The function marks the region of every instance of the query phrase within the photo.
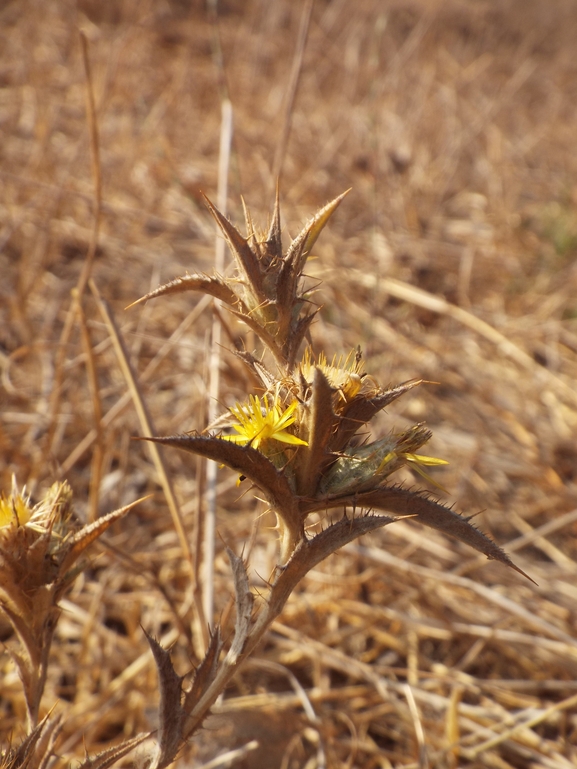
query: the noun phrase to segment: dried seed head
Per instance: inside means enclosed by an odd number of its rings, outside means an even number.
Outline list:
[[[57,574],[58,551],[62,548],[71,511],[71,490],[67,483],[57,483],[53,485],[39,503],[32,507],[24,489],[19,492],[13,479],[13,488],[9,495],[0,497],[0,521],[7,521],[0,529],[0,562],[3,573],[3,589],[12,596],[27,596],[27,604],[32,608],[34,592],[42,586],[53,582]]]
[[[348,448],[334,463],[321,481],[321,492],[328,495],[356,493],[360,491],[373,490],[385,483],[389,476],[408,462],[416,464],[435,465],[447,464],[445,460],[421,456],[414,453],[433,436],[423,425],[416,425],[401,434],[390,434],[384,438],[361,446]]]
[[[312,384],[315,369],[320,369],[330,386],[334,390],[333,407],[336,413],[342,414],[354,399],[367,400],[377,396],[381,391],[374,379],[364,371],[364,365],[360,349],[349,352],[346,356],[341,355],[332,357],[330,364],[322,351],[318,356],[317,361],[313,360],[311,350],[307,348],[299,365],[299,375],[303,399],[307,398],[306,391]]]

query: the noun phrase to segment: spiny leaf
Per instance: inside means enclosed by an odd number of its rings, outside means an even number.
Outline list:
[[[337,522],[332,524],[309,540],[302,542],[279,574],[269,597],[269,603],[272,607],[272,614],[278,613],[296,586],[305,575],[319,563],[346,544],[363,535],[394,522],[396,518],[371,514],[350,518],[346,517]],[[277,613],[275,606],[279,607]]]
[[[196,291],[210,295],[219,300],[232,307],[239,307],[246,311],[241,300],[225,281],[221,278],[217,276],[210,276],[199,274],[193,274],[180,277],[163,285],[148,293],[129,305],[126,309],[129,309],[150,299],[165,295],[190,291]]]
[[[283,296],[294,298],[296,291],[296,285],[312,248],[318,237],[331,216],[344,198],[351,191],[349,189],[322,208],[304,227],[291,243],[287,251],[279,277],[277,299],[280,300]]]
[[[292,242],[287,252],[285,259],[286,263],[294,263],[293,268],[300,274],[308,256],[317,239],[330,218],[342,201],[349,193],[352,189],[349,189],[328,203],[314,215],[295,238]]]
[[[249,246],[248,242],[232,224],[218,210],[207,197],[203,195],[206,205],[226,238],[241,274],[245,280],[248,289],[252,289],[257,299],[261,301],[265,298],[262,281],[262,275],[257,256]]]
[[[535,582],[526,573],[522,571],[496,543],[470,523],[469,519],[440,504],[421,493],[398,487],[389,487],[353,495],[330,498],[325,501],[325,509],[347,505],[373,509],[379,509],[403,516],[411,516],[422,524],[438,530],[472,547],[489,558],[496,560],[513,569],[531,581]],[[318,502],[314,509],[323,509]],[[305,506],[308,514],[310,504]]]
[[[36,751],[37,756],[32,765],[35,769],[46,769],[53,765],[53,760],[55,752],[54,747],[57,739],[62,729],[62,718],[61,714],[53,715],[56,705],[53,705],[41,723],[45,722],[45,726],[36,745]]]
[[[277,182],[276,188],[275,205],[269,231],[267,235],[266,242],[267,249],[270,256],[280,260],[282,256],[281,225],[280,227],[280,197],[278,181]]]
[[[233,552],[227,547],[227,553],[231,564],[235,587],[236,618],[235,625],[235,632],[233,640],[227,656],[227,664],[234,664],[242,653],[249,633],[254,599],[250,589],[245,566],[242,560]]]
[[[349,518],[345,517],[337,522],[330,525],[307,542],[306,549],[308,553],[307,559],[310,559],[312,568],[323,560],[329,555],[355,539],[385,526],[395,522],[398,519],[388,516],[366,514]]]
[[[48,713],[38,724],[17,748],[9,748],[0,758],[0,769],[27,769],[32,766],[36,767],[40,765],[43,751],[42,748],[38,751],[36,750],[47,724],[51,734],[58,727],[60,718],[55,718],[48,724],[51,713]]]
[[[337,452],[343,450],[361,426],[365,425],[380,411],[392,402],[414,388],[426,381],[421,379],[413,379],[380,393],[374,397],[368,399],[362,395],[353,399],[343,409],[341,421],[337,432],[331,442],[331,449]]]
[[[283,349],[286,359],[285,368],[290,371],[294,366],[296,357],[300,346],[308,331],[312,322],[318,313],[318,308],[312,312],[300,318],[293,326],[289,333],[286,335],[287,341]]]
[[[263,325],[249,313],[239,312],[232,309],[232,313],[246,324],[256,334],[271,353],[279,365],[284,367],[285,359],[282,352],[278,346],[274,338],[271,336]]]
[[[41,656],[40,641],[32,626],[32,619],[30,611],[23,615],[21,615],[13,610],[6,602],[1,605],[2,610],[8,617],[19,638],[22,648],[27,652],[27,658],[21,656],[14,651],[10,652],[19,668],[21,677],[26,687],[30,682],[32,678],[32,673],[37,670],[41,663]]]
[[[235,351],[235,355],[243,361],[262,384],[266,390],[273,389],[278,379],[271,373],[267,369],[261,361],[247,351]]]
[[[190,690],[186,693],[183,708],[186,714],[190,715],[198,702],[212,682],[214,678],[218,665],[222,643],[220,633],[220,628],[217,626],[211,635],[209,645],[204,658],[196,670],[193,684]]]
[[[125,515],[134,507],[145,499],[149,498],[150,495],[133,502],[128,505],[110,513],[85,526],[72,537],[68,548],[60,565],[60,574],[63,576],[72,566],[85,549],[110,527],[113,523],[121,518]]]
[[[299,482],[298,486],[303,496],[314,496],[319,479],[319,475],[323,470],[326,463],[325,458],[329,456],[326,450],[334,423],[334,416],[332,408],[332,388],[320,368],[316,367],[314,372],[311,396],[309,402],[300,406],[304,418],[300,420],[307,427],[304,436],[309,445],[302,448],[299,466]]]
[[[221,438],[191,434],[152,438],[144,437],[136,440],[147,440],[176,448],[206,457],[227,466],[245,476],[258,486],[267,496],[271,505],[280,512],[285,511],[288,504],[293,503],[293,493],[284,474],[278,471],[270,460],[261,453],[249,446],[240,446]]]
[[[10,563],[11,559],[3,554],[0,558],[0,607],[6,611],[7,604],[1,593],[13,604],[19,615],[25,617],[29,614],[31,606],[30,597],[23,588],[22,580],[18,578],[18,572],[10,568]]]
[[[181,705],[182,685],[182,678],[176,674],[170,658],[170,653],[166,650],[153,638],[145,632],[146,637],[152,652],[156,665],[159,679],[160,701],[158,714],[160,736],[158,753],[153,764],[154,769],[161,769],[173,761],[182,741],[182,723],[184,712]]]
[[[418,386],[428,382],[422,379],[413,379],[386,390],[368,400],[368,403],[373,410],[369,418],[370,419],[379,411],[401,396]]]
[[[246,239],[252,249],[256,241],[255,232],[251,214],[247,206],[245,201],[244,196],[241,195],[241,202],[245,219],[246,233],[247,231]]]
[[[150,737],[150,733],[146,733],[137,736],[124,742],[119,745],[112,747],[92,757],[87,757],[76,769],[107,769],[112,766],[131,751]]]

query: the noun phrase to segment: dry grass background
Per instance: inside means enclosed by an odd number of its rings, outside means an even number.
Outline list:
[[[572,0],[316,1],[312,16],[282,176],[283,225],[292,235],[317,207],[353,186],[317,246],[311,276],[322,278],[320,319],[313,330],[317,347],[332,356],[362,345],[368,371],[383,385],[420,377],[439,383],[415,390],[379,420],[382,431],[424,419],[434,432],[429,453],[451,461],[436,477],[449,490],[442,498],[471,514],[536,581],[538,586],[437,534],[402,521],[340,552],[306,578],[252,663],[241,675],[177,765],[199,767],[225,751],[259,741],[213,767],[519,767],[568,768],[577,764],[577,445],[577,172],[576,7]],[[183,675],[194,665],[190,587],[178,540],[146,446],[129,440],[141,430],[108,336],[91,296],[84,302],[104,418],[100,451],[95,455],[94,406],[78,324],[63,351],[59,341],[93,228],[93,188],[79,27],[89,40],[100,133],[103,212],[93,277],[120,325],[159,435],[205,427],[210,309],[189,294],[124,311],[125,306],[160,283],[187,271],[212,269],[215,234],[199,193],[216,196],[222,81],[213,48],[214,29],[201,2],[24,0],[3,3],[0,12],[0,399],[0,477],[6,491],[13,472],[37,496],[56,477],[70,480],[79,518],[87,519],[91,480],[102,471],[95,497],[101,514],[152,490],[155,498],[130,513],[99,546],[63,604],[43,710],[55,705],[64,722],[57,748],[60,767],[155,725],[156,675],[141,628],[175,643],[172,659]],[[274,155],[283,129],[283,110],[303,3],[230,0],[219,5],[219,30],[235,129],[229,184],[230,217],[242,221],[241,193],[263,227],[272,207]],[[275,539],[261,505],[237,489],[232,472],[220,470],[214,583],[218,616],[230,609],[231,578],[223,547],[251,554],[251,573],[257,588],[274,561]],[[203,493],[199,466],[185,454],[164,453],[192,543]],[[25,708],[17,675],[5,650],[0,655],[0,741],[22,739]],[[223,352],[222,408],[252,388],[240,363]],[[58,355],[65,354],[60,398],[53,395]],[[10,627],[0,619],[0,637],[10,644]],[[232,336],[241,330],[225,319]]]

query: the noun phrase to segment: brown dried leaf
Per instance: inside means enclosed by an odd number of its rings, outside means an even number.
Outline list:
[[[214,678],[218,665],[219,657],[222,644],[220,633],[220,629],[218,625],[212,633],[206,654],[196,671],[192,687],[185,695],[183,707],[184,712],[189,715],[212,682]]]
[[[235,307],[240,305],[242,307],[242,301],[224,280],[217,276],[211,276],[199,274],[192,274],[179,277],[167,283],[160,286],[129,305],[126,309],[129,309],[139,304],[154,298],[170,294],[181,293],[188,291],[196,291],[210,295],[230,306]]]
[[[421,493],[398,487],[378,489],[344,497],[325,500],[324,509],[346,505],[387,511],[402,516],[411,516],[424,525],[434,528],[468,545],[492,559],[496,560],[513,569],[531,581],[535,582],[518,567],[513,562],[505,552],[486,535],[470,523],[470,519],[459,514]],[[314,509],[320,510],[323,506],[318,502]],[[309,506],[305,507],[309,512]]]
[[[93,757],[87,757],[76,769],[107,769],[113,766],[119,760],[125,756],[132,750],[142,743],[151,736],[149,732],[137,736],[109,749],[105,750]]]
[[[234,637],[227,656],[227,664],[234,664],[242,653],[249,633],[251,622],[254,599],[250,589],[245,566],[241,559],[227,547],[227,553],[232,567],[235,589],[236,616]]]
[[[247,241],[229,221],[218,210],[207,197],[203,195],[206,205],[226,238],[239,270],[245,281],[248,289],[252,289],[253,295],[257,298],[257,302],[266,299],[263,288],[262,275],[257,255],[251,249]]]
[[[60,564],[60,575],[62,578],[66,574],[86,548],[111,526],[113,523],[121,518],[134,507],[148,497],[144,497],[101,517],[92,523],[86,525],[71,538],[68,543],[68,547]]]
[[[182,742],[182,723],[184,712],[181,704],[182,692],[182,678],[176,674],[170,658],[170,653],[166,650],[153,638],[145,632],[146,637],[152,652],[158,672],[160,693],[159,716],[159,727],[160,737],[158,741],[159,751],[150,769],[161,769],[173,761]]]
[[[281,514],[290,512],[295,505],[292,491],[285,475],[277,470],[273,464],[263,454],[249,446],[240,446],[221,438],[192,434],[163,437],[156,437],[152,438],[144,437],[136,440],[147,440],[176,448],[206,457],[227,466],[245,476],[258,486],[265,494],[271,505]]]

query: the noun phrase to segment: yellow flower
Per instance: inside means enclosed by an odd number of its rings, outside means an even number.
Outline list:
[[[319,369],[333,390],[332,406],[334,414],[338,417],[345,415],[349,406],[353,402],[362,402],[383,394],[374,378],[364,371],[364,365],[360,348],[352,351],[347,355],[334,356],[330,363],[323,352],[313,358],[312,352],[307,348],[299,365],[300,381],[304,380],[311,388],[315,374],[315,370]],[[300,389],[301,395],[306,401],[309,391]]]
[[[418,455],[413,453],[403,452],[398,455],[402,457],[408,462],[419,475],[444,492],[448,493],[445,488],[431,477],[428,473],[423,470],[422,466],[433,466],[449,465],[448,461],[438,458],[422,455]]]
[[[12,487],[12,493],[7,496],[2,492],[0,495],[0,528],[6,527],[12,524],[16,526],[28,524],[31,516],[31,512],[28,498],[24,496],[25,491],[19,494],[13,477]]]
[[[295,399],[283,413],[276,397],[273,399],[272,406],[257,396],[251,395],[247,406],[238,404],[230,410],[239,423],[231,425],[238,435],[222,436],[227,440],[243,445],[248,445],[257,450],[269,441],[274,440],[293,445],[308,445],[307,442],[288,432],[286,428],[293,424],[296,418],[294,414],[298,404]]]
[[[319,354],[318,359],[314,362],[310,349],[307,347],[300,365],[301,374],[307,382],[312,383],[315,368],[319,367],[331,386],[338,391],[343,401],[348,402],[357,396],[363,387],[364,374],[360,351],[352,351],[343,360],[343,356],[334,356],[330,365],[324,353]]]

